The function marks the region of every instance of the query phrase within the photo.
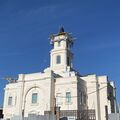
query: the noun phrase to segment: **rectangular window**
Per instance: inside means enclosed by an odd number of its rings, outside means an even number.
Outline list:
[[[12,97],[11,95],[8,99],[8,105],[12,105]]]
[[[62,46],[61,45],[61,41],[58,41],[58,47]]]
[[[82,105],[84,101],[83,98],[83,93],[81,91],[81,103]]]
[[[56,102],[58,105],[61,104],[62,100],[61,102],[61,93],[57,93],[56,96]]]
[[[79,103],[81,106],[82,102],[82,94],[83,93],[79,92]]]
[[[67,57],[67,65],[70,66],[70,59],[71,58]]]
[[[61,63],[61,56],[59,54],[56,58],[56,63],[59,64]]]
[[[37,103],[38,93],[33,93],[32,96],[32,104],[33,104]]]
[[[66,92],[66,102],[71,102],[71,92]]]
[[[84,103],[86,106],[86,99],[87,99],[86,95],[84,95]]]

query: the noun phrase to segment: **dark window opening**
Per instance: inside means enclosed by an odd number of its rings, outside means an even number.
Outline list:
[[[56,63],[59,64],[61,63],[61,56],[59,54],[56,58]]]
[[[67,57],[67,65],[70,66],[70,59],[71,58]]]
[[[62,46],[61,45],[61,41],[58,41],[58,47]]]
[[[8,99],[8,105],[12,105],[12,97],[11,95]]]

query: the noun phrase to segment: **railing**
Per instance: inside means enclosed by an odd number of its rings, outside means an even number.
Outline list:
[[[74,120],[96,120],[95,114],[95,110],[81,110],[83,111],[77,110],[61,110],[60,113],[60,118],[65,118],[65,117],[69,118],[70,117]]]

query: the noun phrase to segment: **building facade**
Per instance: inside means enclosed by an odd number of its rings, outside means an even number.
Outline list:
[[[94,74],[92,75],[87,75],[81,78],[84,79],[86,81],[87,87],[88,103],[88,109],[95,109],[96,116],[96,120],[106,120],[106,118],[108,115],[108,114],[112,113],[116,113],[116,89],[114,83],[109,80],[107,76],[98,76]]]
[[[73,54],[71,50],[71,48],[73,44],[73,39],[69,33],[65,32],[63,28],[61,28],[58,34],[51,35],[50,37],[51,43],[53,47],[51,51],[50,52],[50,67],[46,68],[43,72],[27,74],[19,74],[18,79],[19,80],[12,81],[8,84],[7,84],[5,88],[4,105],[3,113],[4,115],[4,119],[10,120],[10,119],[15,116],[19,116],[22,120],[23,117],[27,117],[29,114],[44,115],[46,111],[47,112],[50,112],[54,114],[55,112],[56,107],[60,107],[60,111],[64,114],[67,113],[66,117],[69,116],[73,116],[73,111],[76,112],[76,118],[74,119],[79,119],[79,118],[83,120],[78,112],[82,111],[86,111],[90,109],[94,110],[96,118],[90,120],[105,120],[105,113],[104,108],[107,104],[108,108],[108,112],[115,112],[115,93],[112,88],[114,88],[113,84],[109,84],[110,85],[109,90],[110,88],[112,92],[110,93],[112,97],[108,98],[108,78],[107,80],[106,76],[98,77],[95,75],[82,76],[77,72],[73,69],[72,60],[73,62]],[[106,84],[101,84],[101,82],[103,82]]]
[[[60,108],[60,110],[65,110],[69,111],[76,110],[80,110],[87,109],[87,90],[85,81],[80,78],[80,75],[73,70],[72,69],[72,55],[73,55],[70,49],[73,41],[71,36],[67,33],[63,31],[62,27],[61,30],[58,34],[51,36],[51,42],[53,46],[53,48],[50,53],[51,60],[50,63],[50,67],[45,69],[43,73],[22,74],[19,74],[18,80],[10,83],[5,87],[4,108],[4,117],[5,119],[9,119],[12,117],[17,116],[21,116],[21,119],[28,116],[28,114],[38,114],[43,115],[45,111],[50,111],[54,113],[55,106],[61,107]],[[82,98],[81,100],[81,96],[82,94]]]

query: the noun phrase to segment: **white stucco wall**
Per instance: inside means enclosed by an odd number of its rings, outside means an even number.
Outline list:
[[[38,114],[44,114],[45,109],[46,110],[50,110],[50,98],[51,92],[50,94],[51,88],[51,82],[52,76],[51,72],[47,73],[37,73],[31,74],[19,75],[19,78],[17,83],[12,83],[7,85],[5,89],[4,106],[4,118],[14,117],[12,116],[17,115],[22,115],[22,110],[24,110],[24,116],[28,116],[29,113],[36,112]],[[37,104],[32,104],[31,101],[31,96],[33,92],[37,92],[38,94],[38,98],[39,100]],[[13,104],[9,106],[8,103],[8,97],[11,96],[13,97],[12,103]]]
[[[81,78],[84,79],[86,82],[87,86],[88,102],[88,108],[91,109],[95,109],[96,113],[96,120],[106,120],[105,106],[107,105],[108,107],[108,111],[109,115],[111,112],[111,108],[110,101],[108,99],[108,88],[107,90],[108,85],[107,82],[108,84],[108,80],[107,76],[100,76],[92,75],[88,75]]]
[[[79,92],[87,93],[86,92],[86,87],[85,82],[78,77],[74,72],[71,72],[61,73],[61,77],[57,77],[55,80],[55,88],[52,86],[51,88],[51,81],[53,78],[53,73],[50,71],[45,72],[47,73],[42,73],[24,74],[20,74],[17,83],[12,83],[7,85],[5,89],[4,111],[4,118],[10,118],[14,116],[21,116],[22,118],[23,112],[25,117],[29,116],[28,115],[28,114],[33,113],[43,115],[44,113],[44,111],[50,111],[51,97],[51,90],[55,91],[54,96],[57,97],[56,95],[57,93],[61,93],[62,98],[61,99],[61,105],[60,103],[61,110],[78,110],[79,100],[78,98],[80,97],[78,93]],[[36,104],[32,104],[31,99],[32,93],[38,93],[38,101]],[[71,92],[71,102],[69,103],[66,102],[66,92]],[[10,106],[8,106],[8,97],[11,96],[13,97],[12,105]],[[57,101],[56,104],[57,105],[58,105]],[[88,104],[84,105],[85,106]]]
[[[21,91],[21,83],[15,84],[17,83],[12,83],[14,84],[8,84],[5,89],[4,104],[3,112],[5,119],[7,115],[7,118],[12,117],[15,115],[19,115],[20,111],[20,106],[22,105],[20,105]],[[13,97],[13,100],[11,101],[13,101],[11,106],[8,105],[8,97],[11,96]]]

